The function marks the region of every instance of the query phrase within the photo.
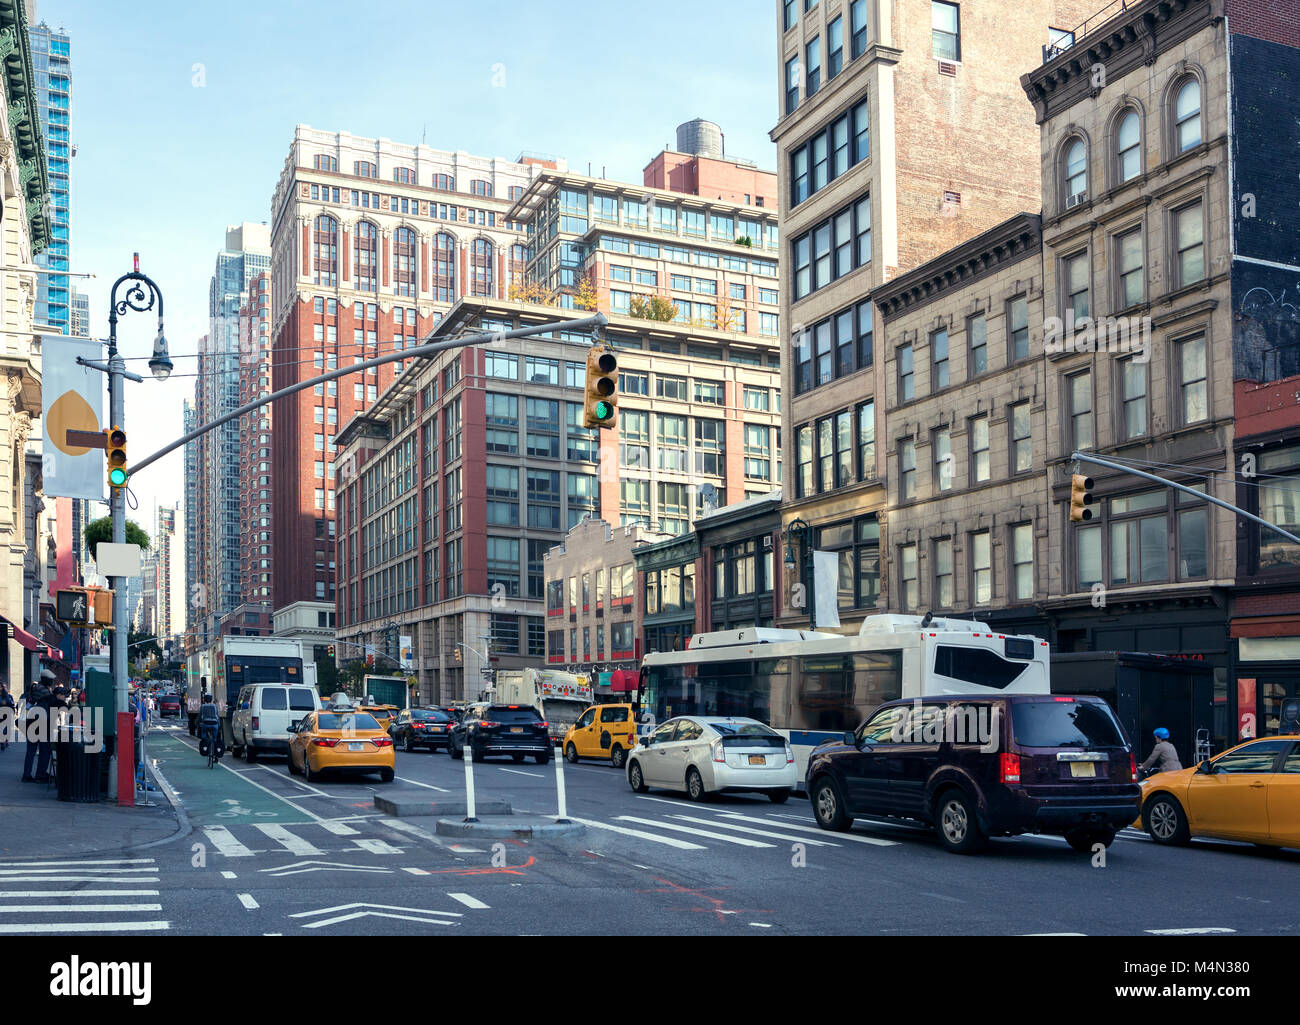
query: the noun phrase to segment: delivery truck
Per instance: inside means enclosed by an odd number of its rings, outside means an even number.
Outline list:
[[[227,750],[233,746],[231,720],[241,688],[247,684],[266,683],[300,684],[310,682],[305,667],[302,641],[282,637],[250,636],[224,636],[218,638],[206,649],[190,657],[192,662],[187,691],[187,710],[193,735],[203,694],[210,693],[216,701],[225,733]]]
[[[405,677],[366,674],[363,679],[362,692],[364,699],[376,705],[391,705],[403,710],[409,707],[409,687]]]

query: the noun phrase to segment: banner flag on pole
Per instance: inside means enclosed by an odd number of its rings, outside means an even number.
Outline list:
[[[42,335],[43,451],[43,491],[46,496],[106,501],[105,450],[67,442],[68,430],[95,432],[103,431],[104,375],[98,371],[78,364],[77,357],[100,361],[103,356],[100,343],[57,335]]]
[[[835,552],[814,551],[814,585],[816,618],[818,629],[829,628],[839,628],[841,624],[838,615],[838,589],[839,555]]]

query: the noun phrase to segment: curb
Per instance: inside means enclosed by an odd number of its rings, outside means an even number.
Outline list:
[[[586,833],[586,826],[576,822],[561,823],[550,820],[531,822],[520,819],[509,819],[499,822],[467,822],[449,819],[439,819],[436,824],[436,833],[440,836],[465,837],[478,837],[492,839],[515,839],[575,837]]]
[[[422,796],[394,797],[375,795],[373,799],[374,807],[387,815],[398,818],[411,817],[462,816],[467,815],[467,802],[463,800],[431,800]],[[477,800],[476,809],[480,814],[493,815],[512,815],[512,805],[506,800]]]
[[[169,837],[129,847],[124,849],[129,851],[146,849],[172,843],[184,838],[192,832],[193,828],[181,803],[170,784],[156,766],[149,765],[146,759],[145,772],[153,776],[167,798],[178,823],[177,831]]]

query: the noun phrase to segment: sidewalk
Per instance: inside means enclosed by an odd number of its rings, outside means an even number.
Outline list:
[[[153,807],[120,808],[105,798],[98,805],[57,801],[57,788],[48,784],[21,782],[26,745],[16,741],[0,754],[0,860],[60,858],[112,852],[169,838],[178,831],[178,818],[161,790],[149,794]],[[145,796],[137,791],[137,801]]]

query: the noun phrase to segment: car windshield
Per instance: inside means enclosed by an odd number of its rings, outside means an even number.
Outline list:
[[[412,719],[419,721],[448,721],[449,717],[444,713],[439,711],[425,710],[416,710],[412,712]]]
[[[724,736],[775,736],[775,731],[757,722],[708,722],[711,729]]]
[[[1051,700],[1047,701],[1021,701],[1012,703],[1012,719],[1016,744],[1028,747],[1123,747],[1124,743],[1117,723],[1107,706],[1098,703]]]
[[[318,718],[317,727],[321,730],[380,730],[378,722],[370,714],[342,714],[322,713]]]

